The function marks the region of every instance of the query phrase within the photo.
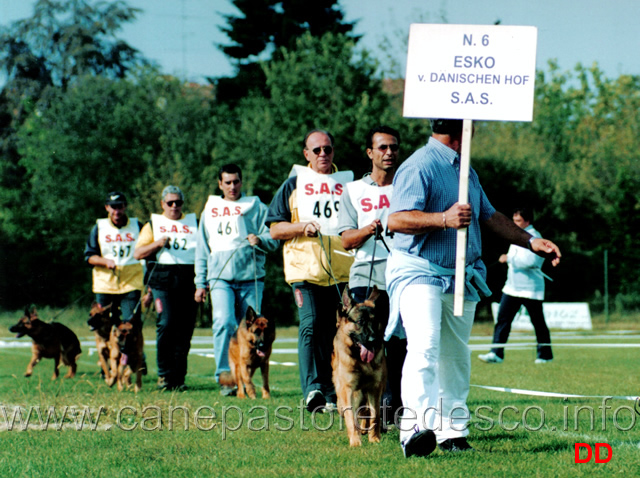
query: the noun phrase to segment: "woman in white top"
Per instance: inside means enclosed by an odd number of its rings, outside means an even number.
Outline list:
[[[508,264],[508,272],[499,309],[493,340],[493,344],[506,344],[511,330],[511,325],[516,315],[522,306],[526,308],[534,328],[538,344],[535,364],[549,363],[553,358],[552,350],[550,344],[550,333],[545,321],[542,306],[545,292],[544,275],[541,270],[544,259],[529,250],[519,246],[511,245],[507,254],[500,255],[499,262]],[[513,221],[520,227],[535,237],[541,237],[540,233],[531,225],[533,218],[533,212],[527,208],[519,208],[514,210]],[[501,363],[504,359],[504,347],[495,347],[487,354],[479,355],[479,359],[488,363]]]

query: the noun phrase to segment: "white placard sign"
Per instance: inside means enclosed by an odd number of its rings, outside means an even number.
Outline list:
[[[579,329],[588,330],[592,330],[592,323],[588,303],[561,303],[543,302],[543,310],[546,324],[551,329],[569,329],[574,330]],[[524,307],[521,307],[512,324],[512,330],[530,331],[534,330],[529,317],[528,313]],[[491,303],[494,322],[497,322],[499,303]]]
[[[537,28],[531,26],[412,24],[410,29],[404,97],[404,117],[516,121],[532,121],[534,93],[537,35]]]

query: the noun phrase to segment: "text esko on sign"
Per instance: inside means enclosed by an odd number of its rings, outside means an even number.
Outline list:
[[[533,110],[537,35],[537,28],[528,26],[419,24],[412,24],[410,28],[404,100],[404,117],[421,117],[484,120],[517,121],[532,121]]]

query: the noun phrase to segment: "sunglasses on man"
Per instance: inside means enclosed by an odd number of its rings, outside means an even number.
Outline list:
[[[166,204],[170,207],[176,206],[179,207],[183,206],[184,202],[183,200],[172,200],[170,201],[166,201]]]
[[[333,147],[331,146],[321,146],[323,147],[318,147],[314,148],[311,150],[316,156],[320,154],[323,150],[326,155],[330,155],[333,151]]]
[[[386,152],[387,149],[390,149],[392,153],[393,152],[397,152],[399,149],[399,145],[397,144],[392,144],[388,145],[384,144],[378,146],[377,149],[382,152]]]

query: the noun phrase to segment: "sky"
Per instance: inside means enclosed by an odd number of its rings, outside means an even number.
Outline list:
[[[393,61],[399,63],[399,72],[403,75],[406,58],[406,41],[410,23],[493,24],[499,19],[502,25],[530,25],[538,28],[537,68],[546,69],[549,59],[557,60],[562,70],[571,70],[578,62],[590,67],[596,61],[607,77],[614,78],[622,74],[640,75],[640,35],[637,30],[640,19],[640,0],[371,0],[339,0],[347,21],[357,21],[355,32],[362,36],[361,45],[391,64],[380,48],[381,43],[388,41],[395,52]],[[164,73],[173,74],[189,81],[204,82],[206,78],[233,75],[233,66],[215,44],[228,43],[228,39],[218,28],[226,24],[223,15],[239,13],[229,0],[126,0],[129,5],[143,10],[136,21],[123,29],[120,36],[149,59],[158,63]],[[6,26],[13,21],[30,16],[36,0],[0,0],[0,26]]]

